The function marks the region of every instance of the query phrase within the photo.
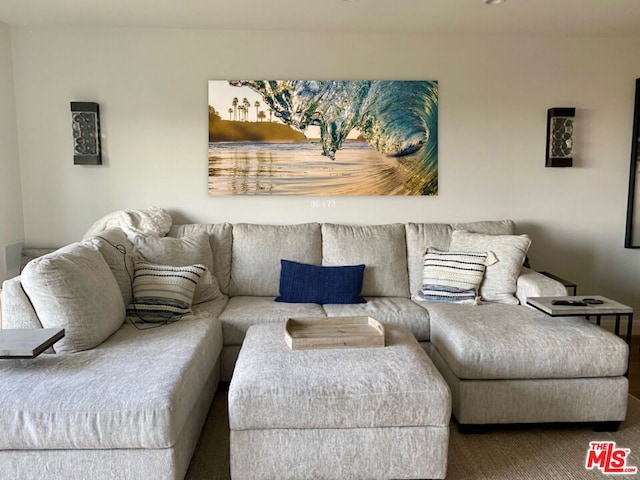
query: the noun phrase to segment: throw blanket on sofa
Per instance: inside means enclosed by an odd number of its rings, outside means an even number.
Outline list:
[[[83,240],[88,239],[108,229],[117,227],[123,230],[131,242],[137,236],[149,236],[153,235],[160,236],[165,236],[172,225],[172,219],[166,210],[153,206],[146,209],[126,211],[116,211],[105,216],[93,224],[85,234]]]

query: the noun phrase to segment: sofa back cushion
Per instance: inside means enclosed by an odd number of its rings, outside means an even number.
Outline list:
[[[0,294],[0,305],[1,309],[0,320],[0,328],[17,329],[25,329],[42,328],[42,325],[29,299],[24,291],[21,281],[21,277],[17,276],[3,282]]]
[[[228,223],[222,223],[220,224],[190,224],[176,225],[172,226],[167,236],[173,237],[194,236],[201,232],[206,232],[209,237],[209,241],[213,258],[213,268],[212,272],[217,280],[221,292],[228,295],[231,269],[232,247],[232,225]]]
[[[330,224],[322,224],[322,264],[331,266],[364,264],[365,268],[363,281],[362,296],[376,296],[409,297],[405,229],[403,224],[398,224],[363,226],[353,226]]]
[[[450,224],[434,223],[408,223],[404,226],[406,231],[407,253],[408,271],[411,296],[416,297],[422,288],[424,255],[428,247],[443,251],[447,251],[451,240],[451,236],[452,228]]]
[[[108,265],[96,247],[88,243],[74,243],[52,253],[36,259],[27,264],[21,275],[22,284],[44,328],[65,328],[65,337],[55,344],[54,348],[57,353],[87,350],[98,345],[119,329],[125,319],[125,308],[120,289]]]
[[[322,241],[320,224],[312,223],[293,225],[270,225],[244,224],[240,223],[233,226],[233,236],[231,274],[229,290],[231,296],[249,295],[254,296],[278,296],[281,266],[281,260],[285,259],[301,263],[320,265],[322,260]]]
[[[413,297],[417,296],[422,287],[424,254],[427,248],[433,248],[445,251],[449,250],[453,230],[463,230],[471,232],[495,235],[511,235],[515,233],[515,223],[510,220],[498,220],[496,221],[485,221],[449,224],[431,223],[409,223],[405,225],[406,231],[408,267],[411,295]]]
[[[120,288],[125,306],[132,302],[132,280],[134,272],[134,264],[133,245],[124,232],[119,228],[112,228],[96,235],[89,240],[92,244],[96,246],[102,255],[112,272]]]

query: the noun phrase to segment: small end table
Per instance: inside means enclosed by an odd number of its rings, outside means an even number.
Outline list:
[[[633,316],[633,308],[615,301],[603,296],[595,295],[591,296],[585,295],[585,296],[527,297],[527,304],[553,317],[570,316],[584,316],[589,320],[592,316],[596,317],[596,324],[600,325],[602,316],[611,316],[615,317],[615,334],[619,337],[621,318],[626,317],[627,321],[626,342],[631,350]],[[566,305],[554,305],[552,302],[556,300],[583,301],[585,298],[601,300],[603,304],[587,304],[586,306]],[[628,369],[626,375],[628,375]]]
[[[59,340],[65,336],[65,329],[0,329],[0,359],[30,359],[35,358]]]

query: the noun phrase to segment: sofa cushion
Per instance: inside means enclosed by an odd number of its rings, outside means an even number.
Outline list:
[[[431,319],[431,342],[458,378],[463,379],[512,379],[602,377],[623,375],[627,366],[628,347],[622,339],[580,317],[551,317],[525,306],[491,303],[475,306],[431,302],[428,307]]]
[[[322,242],[320,225],[316,223],[295,225],[271,225],[237,224],[233,226],[232,267],[230,289],[230,296],[248,295],[276,297],[279,293],[280,265],[281,258],[308,264],[320,265],[322,258]]]
[[[407,248],[407,254],[408,270],[410,285],[410,296],[415,297],[422,287],[423,259],[425,252],[427,248],[435,248],[441,250],[448,250],[451,239],[452,227],[448,224],[426,224],[406,223],[405,229]]]
[[[89,240],[92,244],[96,245],[112,272],[122,293],[124,304],[127,305],[132,301],[132,281],[134,270],[134,264],[133,245],[124,232],[119,228],[113,228],[100,233]]]
[[[359,296],[362,289],[363,277],[365,265],[339,266],[320,266],[304,264],[281,259],[280,294],[275,300],[279,302],[299,303],[342,304],[367,303],[365,299]]]
[[[22,285],[34,308],[44,328],[65,328],[65,337],[56,343],[54,348],[56,352],[74,352],[93,348],[103,342],[121,326],[125,317],[125,307],[120,289],[108,265],[96,247],[90,244],[74,243],[52,253],[33,260],[26,265],[21,276]]]
[[[213,258],[213,273],[216,278],[222,293],[228,295],[229,291],[229,286],[231,266],[232,242],[232,225],[228,223],[220,224],[190,224],[176,225],[172,226],[167,236],[174,237],[194,236],[204,231],[208,236]]]
[[[211,375],[221,350],[221,333],[219,321],[211,318],[190,317],[173,324],[139,331],[132,325],[124,325],[108,340],[93,350],[66,355],[42,355],[35,359],[11,361],[3,364],[0,381],[0,450],[70,449],[164,449],[174,446],[194,407],[203,387]]]
[[[512,220],[487,220],[485,221],[481,221],[458,223],[454,223],[451,225],[453,230],[462,230],[476,233],[492,235],[513,235],[516,233],[515,224]]]
[[[409,297],[406,243],[404,225],[400,224],[365,226],[352,226],[329,224],[322,224],[322,265],[348,265],[365,264],[365,268],[362,293],[363,296],[382,296]]]
[[[531,242],[527,235],[491,235],[462,231],[453,231],[450,250],[463,250],[484,252],[489,251],[495,254],[497,261],[491,265],[487,266],[484,278],[480,287],[480,293],[482,300],[514,304],[518,303],[515,293],[517,288],[517,280],[527,252]]]
[[[191,307],[196,286],[206,271],[205,267],[200,264],[178,267],[167,265],[157,265],[144,261],[136,261],[133,283],[133,301],[127,308],[127,317],[145,322],[159,322],[173,321],[192,313]]]
[[[324,311],[327,316],[369,316],[379,321],[383,322],[403,325],[409,328],[418,341],[425,341],[429,340],[430,334],[430,328],[429,315],[428,311],[409,299],[401,297],[367,297],[367,304],[335,305],[328,304],[323,306]]]
[[[213,272],[213,258],[208,236],[205,232],[199,232],[193,236],[176,238],[170,237],[136,237],[134,243],[136,251],[140,253],[146,261],[154,264],[180,267],[198,264],[202,264],[209,271],[209,275],[203,275],[198,282],[193,299],[193,303],[197,304],[215,299],[222,295]]]
[[[219,317],[222,325],[223,336],[225,345],[241,345],[244,340],[247,329],[256,324],[286,322],[289,318],[302,317],[325,317],[323,307],[319,304],[289,303],[275,302],[273,297],[236,296],[231,297],[226,307]]]

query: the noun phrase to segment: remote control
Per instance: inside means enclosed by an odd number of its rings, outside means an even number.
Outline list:
[[[586,305],[588,304],[583,301],[577,300],[553,300],[551,305],[570,306],[588,306]]]
[[[601,300],[592,298],[584,298],[582,301],[587,304],[599,305],[605,303]]]

